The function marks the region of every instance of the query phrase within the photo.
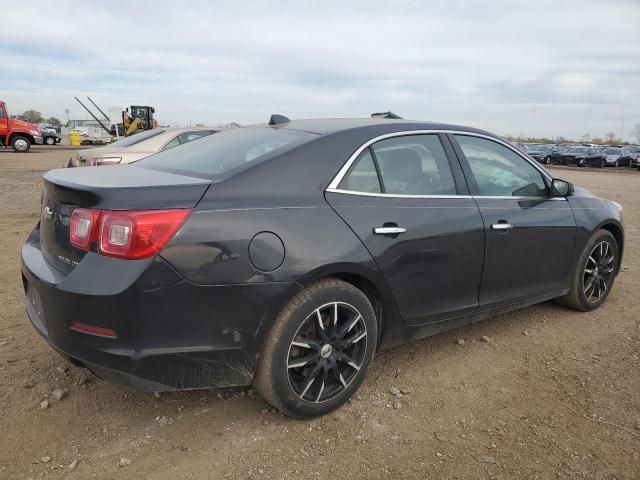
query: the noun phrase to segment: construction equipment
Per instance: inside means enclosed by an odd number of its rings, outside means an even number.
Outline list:
[[[156,110],[152,107],[148,106],[132,106],[124,111],[122,113],[123,135],[128,136],[144,130],[150,130],[158,127],[157,121],[152,117]]]
[[[158,127],[157,121],[153,117],[155,110],[152,106],[131,106],[122,112],[122,120],[114,118],[110,119],[98,105],[89,97],[86,97],[100,113],[106,118],[102,121],[86,106],[75,96],[76,100],[106,132],[113,136],[129,136],[144,130],[150,130]],[[108,128],[105,123],[109,124],[111,128]]]

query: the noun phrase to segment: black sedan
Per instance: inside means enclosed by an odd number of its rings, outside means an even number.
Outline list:
[[[563,152],[560,146],[551,144],[537,144],[529,146],[528,155],[535,159],[537,161],[544,164],[558,163],[561,158]]]
[[[368,119],[291,121],[276,115],[268,124],[227,131],[157,154],[130,165],[103,167],[98,174],[90,168],[52,170],[45,175],[41,219],[22,248],[22,274],[28,315],[37,332],[62,356],[103,378],[151,391],[247,385],[253,383],[266,400],[287,414],[298,417],[318,416],[337,408],[353,395],[363,380],[376,351],[550,299],[582,312],[598,308],[610,293],[621,263],[624,233],[620,206],[556,178],[502,138],[477,129],[432,123]]]
[[[581,167],[589,165],[592,166],[598,166],[603,167],[607,165],[606,155],[604,153],[602,149],[594,147],[582,146],[574,146],[566,149],[559,159],[559,163],[563,165],[576,165]]]

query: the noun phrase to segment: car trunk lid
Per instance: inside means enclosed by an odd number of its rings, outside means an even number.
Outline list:
[[[85,168],[53,170],[45,174],[40,227],[40,241],[43,254],[50,263],[63,272],[70,273],[82,259],[86,252],[71,245],[69,232],[71,216],[75,208],[86,208],[104,210],[146,210],[194,208],[207,190],[212,181],[199,178],[151,170],[135,166],[124,165],[103,167],[99,169]]]

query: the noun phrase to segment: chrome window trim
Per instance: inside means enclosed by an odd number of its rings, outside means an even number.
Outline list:
[[[515,147],[504,141],[491,136],[478,133],[454,130],[426,129],[428,130],[411,130],[396,132],[380,135],[369,140],[363,144],[352,154],[327,187],[325,191],[330,191],[336,193],[350,193],[372,196],[380,196],[404,198],[465,198],[465,196],[459,195],[406,195],[384,194],[371,194],[367,192],[354,192],[341,189],[338,188],[342,180],[361,153],[372,144],[385,139],[403,136],[444,133],[447,134],[471,136],[490,140],[502,145],[510,149],[541,173],[549,182],[553,179],[546,170],[539,166],[535,160],[529,158]],[[475,196],[483,198],[528,198],[526,197],[492,196]],[[532,197],[535,198],[547,198],[545,197]]]
[[[364,192],[332,188],[328,188],[324,191],[331,193],[352,195],[373,197],[392,198],[426,199],[482,199],[505,200],[535,200],[558,201],[567,201],[566,197],[549,197],[515,196],[502,196],[480,195],[421,195],[399,194],[380,193],[370,192]]]

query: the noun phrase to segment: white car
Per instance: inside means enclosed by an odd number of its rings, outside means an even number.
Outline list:
[[[130,163],[141,159],[158,152],[166,150],[191,141],[218,132],[210,127],[179,127],[177,128],[158,128],[138,133],[102,147],[80,150],[77,155],[79,164],[89,166],[109,165]]]

